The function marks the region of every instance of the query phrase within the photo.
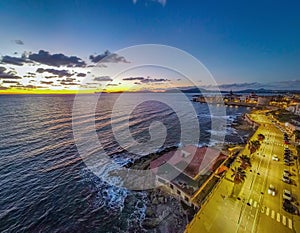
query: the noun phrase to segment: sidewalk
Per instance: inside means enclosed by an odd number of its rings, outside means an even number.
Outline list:
[[[198,233],[213,233],[215,232],[230,233],[238,231],[241,232],[259,232],[253,226],[258,225],[259,221],[251,217],[256,214],[265,221],[265,215],[260,215],[261,209],[256,210],[252,208],[251,204],[247,203],[250,197],[256,201],[261,208],[263,202],[259,198],[262,192],[252,191],[254,184],[256,190],[261,190],[261,187],[265,187],[265,176],[267,177],[270,170],[269,164],[271,160],[260,159],[260,154],[273,155],[274,144],[266,143],[259,155],[256,152],[251,155],[252,159],[252,168],[255,172],[257,165],[260,170],[268,164],[267,170],[260,172],[260,175],[265,174],[264,176],[257,176],[252,172],[246,171],[247,177],[241,188],[241,193],[236,192],[236,198],[229,197],[233,188],[233,184],[231,176],[232,172],[231,170],[227,171],[223,178],[220,181],[194,218],[187,226],[185,232]],[[268,222],[260,223],[265,232],[277,232],[280,233],[293,228],[292,232],[300,233],[300,216],[292,215],[291,217],[293,223],[293,227],[287,227],[287,223],[279,226],[278,223],[278,216],[274,223],[271,217],[269,217]],[[251,115],[251,120],[256,121],[260,125],[252,136],[248,141],[257,139],[257,136],[260,132],[268,136],[268,131],[264,128],[265,124],[274,125],[268,122],[268,118],[262,117],[258,114]],[[299,162],[297,160],[297,166],[293,168],[297,169],[297,177],[294,178],[297,184],[292,193],[296,194],[298,196],[298,200],[300,203]],[[249,156],[250,154],[247,144],[242,151],[237,156],[244,154]],[[281,201],[277,200],[280,205],[276,204],[277,216],[280,211],[278,210],[283,208],[281,206]],[[235,160],[231,166],[231,168],[237,167],[241,164]],[[281,134],[277,133],[277,136],[273,136],[275,141],[280,142],[279,138]],[[261,164],[263,160],[264,166],[258,165],[258,160]],[[269,198],[267,195],[264,199]],[[274,228],[276,224],[276,231]],[[255,208],[256,204],[253,207]]]

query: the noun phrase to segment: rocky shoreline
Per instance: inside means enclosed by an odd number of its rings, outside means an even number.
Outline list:
[[[184,232],[186,226],[191,220],[195,214],[192,209],[186,206],[179,200],[166,191],[163,186],[154,190],[147,191],[147,198],[148,198],[146,211],[145,218],[143,221],[142,226],[147,232],[154,233],[173,233]],[[174,147],[167,148],[157,153],[150,154],[138,159],[131,163],[125,166],[132,169],[140,169],[144,170],[150,168],[150,162],[168,151],[177,149],[177,146],[172,146]],[[246,140],[251,137],[255,130],[247,124],[244,120],[242,116],[241,116],[236,119],[235,125],[230,126],[238,131],[239,135],[240,135]],[[241,144],[236,142],[228,143],[226,143],[228,147],[230,145]],[[224,145],[223,149],[227,147]]]
[[[237,117],[235,124],[234,123],[231,127],[237,130],[239,134],[240,135],[244,138],[245,142],[245,144],[250,137],[254,134],[256,130],[251,126],[249,124],[244,118],[244,116],[241,116]]]
[[[161,151],[156,153],[152,153],[135,160],[134,162],[131,162],[125,165],[126,168],[129,168],[139,170],[145,170],[150,168],[150,162],[158,158],[162,155],[172,150],[174,150],[178,148],[177,146],[171,146],[173,147],[165,148],[165,149]]]
[[[155,233],[173,233],[184,232],[186,226],[194,215],[188,208],[184,209],[184,207],[179,200],[172,196],[170,194],[163,190],[163,187],[155,190],[148,191],[148,197],[149,201],[147,205],[146,214],[145,218],[142,224],[143,228],[148,232]]]

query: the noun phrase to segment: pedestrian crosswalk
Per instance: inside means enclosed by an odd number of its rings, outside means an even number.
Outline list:
[[[283,216],[282,221],[283,225],[287,226],[286,225],[286,216]]]
[[[280,146],[282,147],[285,147],[287,145],[285,144],[275,142],[271,144],[275,145]]]
[[[280,223],[280,222],[285,226],[286,226],[291,229],[293,229],[293,227],[292,220],[283,215],[282,215],[279,213],[267,207],[262,207],[261,209],[261,213],[265,213],[266,215],[267,216],[268,216]]]
[[[264,214],[269,217],[275,221],[279,222],[277,223],[281,223],[285,226],[292,230],[293,228],[293,223],[291,219],[279,213],[274,210],[270,209],[269,207],[263,206],[261,208],[261,213]],[[259,208],[259,204],[255,200],[251,199],[250,198],[248,202],[249,204],[249,205],[254,207],[255,208]]]
[[[274,219],[275,215],[275,211],[273,209],[271,212],[271,218]]]

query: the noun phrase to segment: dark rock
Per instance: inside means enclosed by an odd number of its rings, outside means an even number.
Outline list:
[[[159,225],[160,221],[160,219],[158,218],[145,218],[145,219],[142,224],[142,226],[146,229],[151,229],[155,228]]]
[[[155,217],[155,214],[152,208],[150,207],[149,209],[149,206],[146,210],[146,217],[152,217],[150,218]]]
[[[159,197],[158,200],[159,204],[164,204],[164,197]]]
[[[158,199],[155,197],[154,199],[153,197],[152,204],[157,205],[159,204]]]

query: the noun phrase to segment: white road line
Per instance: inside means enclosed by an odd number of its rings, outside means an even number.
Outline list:
[[[277,222],[280,222],[280,215],[281,214],[277,213]]]
[[[291,230],[292,228],[292,220],[290,219],[288,219],[288,226]]]
[[[282,216],[282,221],[283,225],[287,226],[286,225],[286,216]]]
[[[275,217],[275,211],[273,209],[271,213],[271,218],[274,219]]]
[[[269,208],[267,208],[266,213],[267,216],[269,216]]]
[[[255,200],[253,205],[255,209],[257,206],[257,202]]]

